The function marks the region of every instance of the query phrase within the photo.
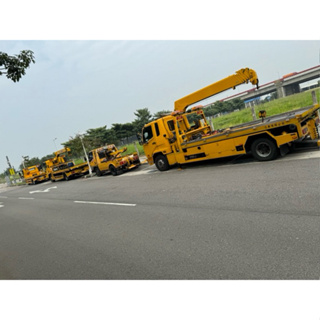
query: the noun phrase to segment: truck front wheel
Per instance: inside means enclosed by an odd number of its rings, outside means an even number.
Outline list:
[[[166,156],[162,155],[158,155],[155,159],[155,164],[158,170],[161,171],[165,171],[169,169],[169,164]]]
[[[102,173],[98,167],[96,167],[95,170],[96,174],[98,177],[102,176]]]
[[[267,161],[276,159],[279,151],[275,142],[267,138],[260,138],[256,140],[255,140],[252,145],[251,147],[251,151],[254,158],[260,161]]]

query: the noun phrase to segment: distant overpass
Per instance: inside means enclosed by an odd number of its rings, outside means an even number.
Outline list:
[[[238,98],[245,101],[252,101],[259,97],[275,92],[277,92],[279,98],[283,97],[300,92],[300,84],[315,79],[320,78],[320,65],[298,72],[293,72],[289,74],[285,75],[281,78],[267,83],[259,86],[259,89],[254,88],[228,97],[220,100],[221,101],[226,101]]]

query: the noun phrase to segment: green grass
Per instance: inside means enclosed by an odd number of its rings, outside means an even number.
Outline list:
[[[78,165],[83,163],[86,161],[82,158],[79,158],[72,161],[76,164],[74,165]]]
[[[282,98],[278,99],[262,104],[255,106],[255,113],[258,120],[258,114],[260,110],[266,110],[268,116],[269,116],[305,107],[313,105],[311,93],[312,89],[308,91],[304,92]],[[215,129],[221,129],[226,128],[248,122],[253,120],[251,112],[251,108],[246,108],[246,109],[223,116],[217,118],[213,118],[212,121]],[[314,89],[318,100],[319,103],[320,88]]]
[[[136,147],[138,150],[139,155],[143,155],[144,153],[144,151],[142,145],[141,145],[137,142],[134,144],[130,144],[123,146],[118,146],[118,149],[124,149],[122,148],[127,147],[127,151],[124,152],[123,155],[130,154],[136,152],[137,152]]]

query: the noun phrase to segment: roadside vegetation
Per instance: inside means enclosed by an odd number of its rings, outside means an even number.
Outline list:
[[[271,116],[277,114],[286,112],[292,110],[298,109],[306,106],[310,106],[313,104],[312,99],[311,91],[315,90],[318,101],[319,101],[320,89],[318,88],[282,98],[259,104],[254,107],[256,116],[258,120],[258,114],[260,110],[266,110],[267,116]],[[227,114],[223,116],[213,118],[212,121],[215,130],[220,129],[226,128],[248,122],[253,120],[252,115],[251,108],[247,108],[239,111],[234,112]]]

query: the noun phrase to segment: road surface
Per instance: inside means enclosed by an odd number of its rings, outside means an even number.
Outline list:
[[[320,182],[319,176],[320,166],[319,150],[295,153],[271,162],[256,162],[250,158],[230,159],[174,168],[166,172],[158,172],[154,166],[143,165],[138,169],[116,177],[110,175],[88,178],[4,189],[0,190],[0,279],[316,279],[320,279],[320,202],[319,198]]]

